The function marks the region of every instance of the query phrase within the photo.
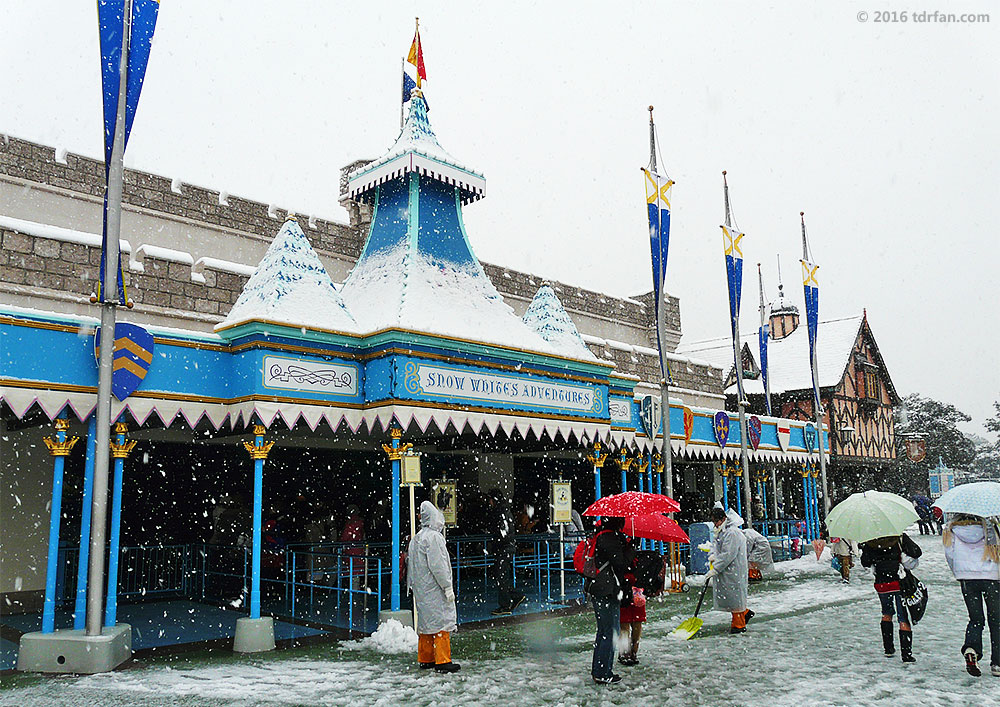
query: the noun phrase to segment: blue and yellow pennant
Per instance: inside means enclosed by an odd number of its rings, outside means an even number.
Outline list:
[[[121,63],[124,40],[126,0],[98,0],[97,4],[102,68],[106,192],[117,122]],[[126,65],[125,141],[121,151],[124,153],[134,120],[148,62],[159,8],[159,0],[132,0]],[[121,259],[119,252],[118,298],[121,305],[127,302]],[[97,298],[103,302],[105,277],[103,257],[101,257]],[[107,194],[105,192],[102,254],[107,250]]]
[[[729,294],[731,324],[733,336],[737,334],[741,300],[742,282],[743,256],[740,243],[745,234],[729,226],[723,225],[722,227]]]
[[[649,231],[652,263],[654,296],[654,306],[657,324],[658,344],[663,351],[662,344],[659,340],[660,335],[659,331],[661,296],[664,286],[669,244],[671,208],[670,201],[673,181],[649,169],[643,168],[649,225]],[[661,358],[661,374],[665,379],[669,379],[669,371],[664,369],[662,357]]]

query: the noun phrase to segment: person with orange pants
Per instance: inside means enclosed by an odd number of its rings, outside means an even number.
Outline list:
[[[713,609],[720,611],[729,611],[732,615],[730,634],[738,634],[746,631],[746,623],[755,613],[747,608],[748,596],[748,573],[747,542],[737,522],[719,505],[711,510],[711,518],[715,527],[716,535],[713,546],[712,566],[706,576],[707,580],[711,580],[713,588]]]
[[[450,633],[457,629],[457,616],[452,578],[452,568],[443,533],[445,524],[443,515],[430,501],[422,501],[420,508],[421,530],[410,540],[407,557],[407,587],[412,592],[416,617],[416,631],[418,635],[418,660],[421,668],[434,668],[437,672],[448,673],[459,671],[460,665],[451,660]]]

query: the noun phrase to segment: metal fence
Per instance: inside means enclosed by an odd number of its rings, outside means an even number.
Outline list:
[[[392,572],[390,543],[334,543],[290,544],[280,550],[262,553],[262,608],[278,617],[364,631],[375,630],[379,610],[387,607]],[[174,596],[221,605],[241,611],[247,607],[251,580],[251,547],[201,544],[122,547],[119,563],[119,598],[125,602]],[[582,579],[573,569],[572,555],[584,533],[565,533],[516,536],[511,561],[517,586],[540,602],[554,603],[582,597]],[[491,591],[496,559],[489,536],[447,536],[446,541],[452,560],[456,593]],[[770,520],[753,524],[770,540],[777,559],[786,559],[794,554],[798,520]],[[72,604],[75,598],[78,555],[78,547],[60,548],[56,595],[61,605]],[[690,568],[691,546],[678,544],[681,563]],[[667,545],[646,540],[645,547],[664,553]],[[405,575],[405,566],[400,568],[401,577]]]

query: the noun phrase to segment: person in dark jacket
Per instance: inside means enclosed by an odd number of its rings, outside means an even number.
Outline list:
[[[511,615],[514,609],[525,600],[525,595],[515,590],[515,580],[513,568],[513,558],[516,546],[514,521],[510,505],[498,490],[491,493],[489,499],[489,511],[492,516],[491,537],[491,551],[494,561],[494,568],[497,584],[498,606],[490,613],[495,616]]]
[[[889,657],[894,655],[895,651],[893,638],[893,614],[897,616],[899,624],[900,653],[903,662],[911,663],[916,661],[912,654],[912,630],[907,609],[900,593],[900,568],[904,554],[912,558],[919,558],[922,551],[918,545],[904,533],[899,536],[892,536],[873,539],[862,544],[861,565],[874,570],[874,587],[878,594],[882,609],[881,630],[885,656]]]
[[[624,518],[605,518],[595,540],[594,562],[598,570],[597,579],[585,581],[585,592],[592,598],[597,626],[592,663],[592,678],[598,684],[613,684],[621,681],[621,677],[612,671],[614,661],[616,640],[620,627],[620,611],[622,604],[632,604],[632,593],[626,575],[634,561],[634,552],[628,538],[623,534]]]

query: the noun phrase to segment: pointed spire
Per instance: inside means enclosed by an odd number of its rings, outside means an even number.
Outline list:
[[[357,332],[357,324],[338,293],[332,281],[294,216],[290,213],[257,268],[245,285],[240,296],[225,319],[215,327],[218,331],[251,321],[265,321],[297,327],[305,327],[347,332]]]
[[[426,101],[420,91],[414,91],[411,98],[409,112],[399,136],[393,145],[382,156],[350,174],[348,181],[348,196],[352,199],[362,201],[374,201],[376,189],[387,181],[395,179],[409,172],[415,172],[450,186],[459,188],[462,202],[467,203],[485,197],[485,179],[483,175],[465,166],[442,147],[428,119]]]
[[[798,315],[799,311],[796,305],[786,300],[783,290],[783,284],[780,263],[780,253],[777,257],[778,291],[778,296],[776,301],[771,305],[770,310],[771,316],[786,314],[793,314]],[[774,331],[772,326],[772,338],[774,338]]]
[[[537,292],[522,318],[524,323],[555,348],[557,353],[574,358],[593,359],[594,355],[587,346],[574,323],[566,311],[551,285],[545,282]]]

